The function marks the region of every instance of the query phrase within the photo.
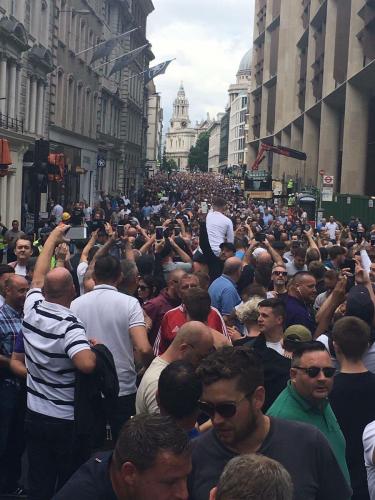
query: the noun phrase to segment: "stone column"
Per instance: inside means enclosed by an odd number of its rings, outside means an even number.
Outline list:
[[[31,91],[31,86],[30,75],[26,75],[26,90],[25,105],[24,124],[25,130],[29,131],[29,123],[30,111]]]
[[[15,118],[16,90],[16,74],[17,70],[16,63],[13,61],[10,62],[9,80],[9,84],[8,107],[8,113],[11,118]]]
[[[6,103],[7,103],[6,99],[2,99],[8,97],[7,94],[7,59],[3,56],[0,63],[0,99],[1,97],[0,104],[0,111],[2,114],[6,114]]]
[[[37,127],[36,131],[38,135],[43,135],[43,127],[44,105],[44,84],[43,80],[38,82],[37,95],[37,118],[36,116],[37,123]]]
[[[306,167],[306,182],[309,184],[317,185],[318,173],[318,165],[319,143],[319,125],[317,121],[306,113],[305,112],[304,119],[303,148],[303,151],[307,154]]]
[[[368,123],[369,119],[368,96],[351,84],[347,83],[345,114],[344,126],[343,147],[342,175],[341,184],[341,193],[359,194],[362,195],[365,193],[365,186],[367,163],[368,141]]]
[[[322,105],[320,134],[319,161],[319,169],[324,170],[327,175],[333,175],[335,183],[333,188],[336,190],[338,184],[337,174],[339,146],[340,122],[340,118],[338,112],[327,104],[323,102]]]
[[[32,78],[31,81],[31,89],[30,110],[29,132],[35,133],[36,129],[36,116],[37,94],[37,82],[36,78]]]

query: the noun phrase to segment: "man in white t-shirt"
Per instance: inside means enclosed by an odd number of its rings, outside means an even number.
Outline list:
[[[55,217],[55,221],[57,224],[62,221],[63,208],[59,203],[56,203],[52,209],[51,213],[52,214],[50,215]]]
[[[332,241],[336,241],[336,230],[340,228],[339,227],[335,220],[333,216],[330,216],[329,218],[329,222],[326,223],[326,228],[328,231],[329,235],[329,239]]]
[[[114,407],[109,410],[109,418],[113,438],[115,441],[122,426],[135,412],[136,376],[134,353],[136,353],[139,363],[147,366],[152,358],[152,350],[148,341],[143,312],[137,299],[128,295],[118,292],[117,287],[122,280],[121,261],[109,255],[96,258],[94,269],[94,277],[96,285],[93,291],[79,297],[72,302],[71,309],[80,319],[84,325],[89,339],[95,338],[101,341],[112,352],[119,381],[119,397]]]
[[[216,256],[219,256],[220,252],[220,245],[224,242],[234,243],[234,239],[233,222],[228,218],[224,214],[226,203],[223,198],[216,198],[213,202],[213,209],[207,214],[206,223],[209,242],[212,249]]]
[[[186,323],[180,328],[171,344],[163,354],[155,358],[145,373],[139,386],[136,398],[136,413],[158,413],[159,409],[156,398],[159,377],[164,368],[174,361],[181,360],[187,361],[197,366],[201,360],[213,349],[213,337],[208,327],[202,323],[197,321],[192,321]]]
[[[284,329],[285,313],[285,307],[283,303],[280,299],[272,298],[270,299],[266,299],[259,303],[258,307],[259,309],[258,325],[261,333],[265,338],[267,347],[273,349],[281,355],[284,355],[284,349],[282,343]]]

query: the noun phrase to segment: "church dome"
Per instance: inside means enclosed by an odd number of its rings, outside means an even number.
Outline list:
[[[249,49],[243,57],[240,63],[238,71],[238,74],[249,74],[251,73],[252,53],[252,49]]]

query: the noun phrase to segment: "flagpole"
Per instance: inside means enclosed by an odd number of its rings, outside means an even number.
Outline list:
[[[125,32],[112,38],[99,43],[79,52],[75,54],[77,56],[82,54],[90,50],[95,49],[102,45],[107,43],[110,40],[114,40],[121,37],[125,36],[139,29],[139,27],[137,27],[127,32]]]
[[[123,54],[109,61],[98,66],[92,69],[95,70],[96,70],[100,68],[125,56],[125,55],[129,55],[135,52],[148,46],[150,46],[150,44],[148,43],[141,47],[139,47],[129,52]]]

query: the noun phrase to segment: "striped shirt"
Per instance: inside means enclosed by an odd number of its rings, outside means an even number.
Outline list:
[[[40,289],[34,288],[29,291],[26,297],[22,327],[23,332],[27,373],[27,406],[32,411],[53,417],[70,420],[74,420],[74,400],[75,370],[72,359],[78,352],[90,348],[85,332],[84,326],[68,308],[57,304],[45,301]]]

